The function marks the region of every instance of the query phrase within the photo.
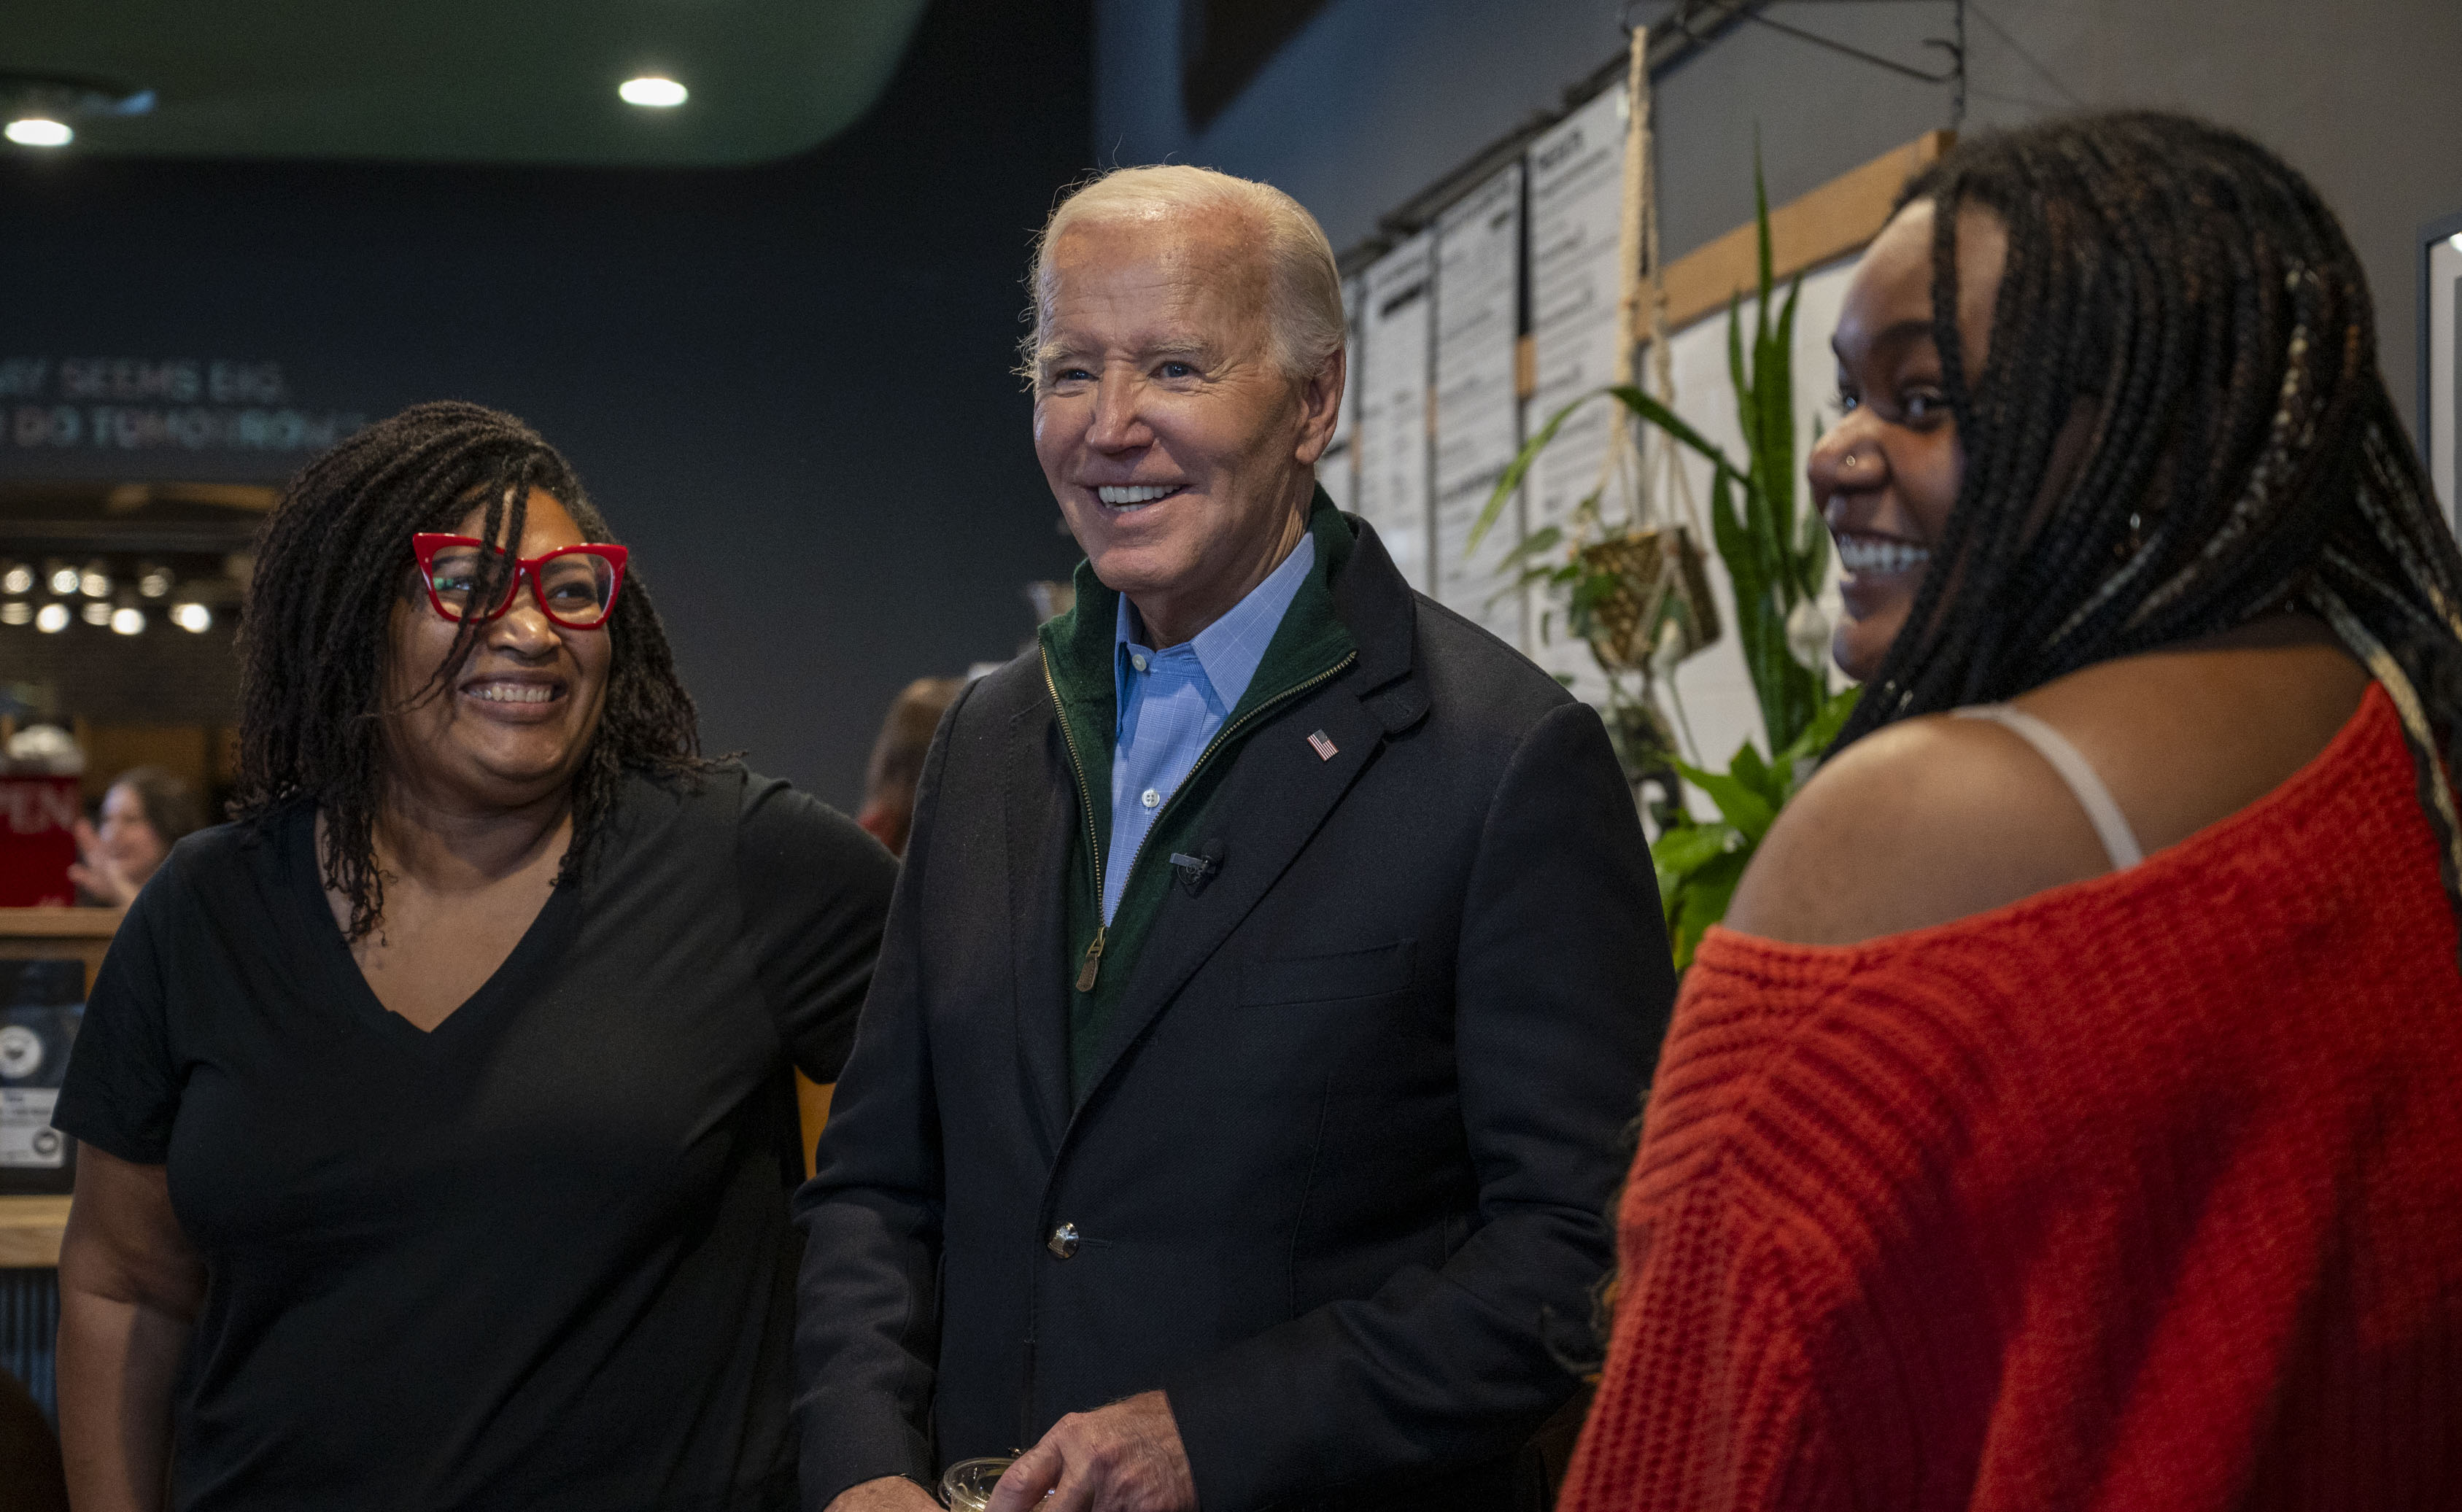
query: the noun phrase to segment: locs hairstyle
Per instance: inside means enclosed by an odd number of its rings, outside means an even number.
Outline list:
[[[363,939],[381,920],[382,886],[375,862],[374,827],[386,778],[382,716],[442,694],[466,659],[483,626],[465,623],[436,678],[401,704],[387,704],[391,610],[400,602],[421,608],[410,542],[414,533],[450,529],[474,508],[485,506],[484,538],[519,540],[531,487],[561,502],[590,542],[610,538],[566,459],[516,418],[471,403],[436,402],[418,405],[358,432],[308,464],[292,482],[259,533],[243,633],[243,706],[234,817],[260,824],[297,801],[313,802],[324,816],[323,882],[351,900],[350,939]],[[689,780],[703,770],[694,703],[679,680],[663,628],[637,572],[629,572],[608,626],[612,666],[597,731],[573,783],[573,838],[556,880],[560,886],[578,877],[628,770]]]
[[[1933,330],[1965,464],[1962,488],[1909,617],[1837,745],[1897,719],[2011,697],[2088,664],[2234,627],[2275,610],[2319,614],[2386,688],[2401,713],[2451,898],[2460,910],[2455,808],[2437,761],[2462,760],[2462,562],[2377,371],[2370,298],[2361,268],[2338,223],[2302,178],[2257,143],[2210,124],[2159,114],[2120,114],[2056,121],[1965,141],[1909,187],[1901,202],[1934,202]],[[1984,372],[1969,374],[1955,323],[1957,211],[1982,206],[2006,223],[2009,248]],[[2037,521],[2056,436],[2078,405],[2093,419],[2090,454]]]

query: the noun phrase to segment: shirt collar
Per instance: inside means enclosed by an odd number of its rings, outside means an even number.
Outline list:
[[[1316,558],[1313,533],[1305,533],[1280,565],[1221,617],[1196,636],[1189,644],[1222,707],[1236,708],[1253,680],[1275,633]],[[1137,644],[1142,629],[1127,594],[1120,594],[1115,620],[1114,664],[1120,708],[1126,708],[1128,646]]]

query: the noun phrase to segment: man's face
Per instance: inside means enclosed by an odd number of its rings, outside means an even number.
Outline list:
[[[1034,426],[1037,455],[1073,533],[1102,582],[1133,599],[1158,645],[1184,641],[1233,606],[1280,561],[1302,533],[1315,460],[1328,442],[1343,378],[1338,354],[1316,378],[1295,383],[1270,360],[1266,273],[1246,227],[1229,215],[1171,211],[1145,218],[1080,224],[1066,230],[1050,250],[1050,299],[1037,363]]]

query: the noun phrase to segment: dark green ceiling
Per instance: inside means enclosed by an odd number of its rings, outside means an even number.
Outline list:
[[[768,161],[813,148],[864,115],[889,81],[927,0],[76,0],[47,5],[14,4],[0,35],[0,75],[86,77],[157,95],[146,115],[75,119],[78,140],[65,151],[153,156],[321,158],[499,163],[731,165]],[[659,73],[688,86],[690,101],[670,111],[628,106],[616,94],[625,78]]]

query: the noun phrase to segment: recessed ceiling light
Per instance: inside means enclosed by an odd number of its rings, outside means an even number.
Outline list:
[[[175,606],[170,613],[171,620],[181,628],[191,633],[203,633],[212,627],[213,617],[206,605],[196,602],[186,602]]]
[[[7,139],[20,145],[47,148],[64,146],[74,140],[74,130],[64,122],[42,117],[24,117],[9,122],[5,129]]]
[[[670,108],[681,105],[688,97],[687,88],[676,81],[662,76],[645,76],[627,80],[619,86],[618,95],[625,102],[637,106],[656,108]]]
[[[55,601],[43,606],[35,616],[36,628],[43,633],[55,634],[64,630],[70,622],[70,614],[66,605]]]
[[[114,610],[110,604],[100,601],[89,601],[81,607],[80,616],[86,623],[98,627],[109,625]]]
[[[32,605],[23,600],[0,601],[0,624],[21,626],[32,622],[34,613]]]
[[[110,622],[112,631],[124,636],[132,636],[141,633],[146,627],[146,617],[141,610],[135,607],[121,607],[113,613]]]

